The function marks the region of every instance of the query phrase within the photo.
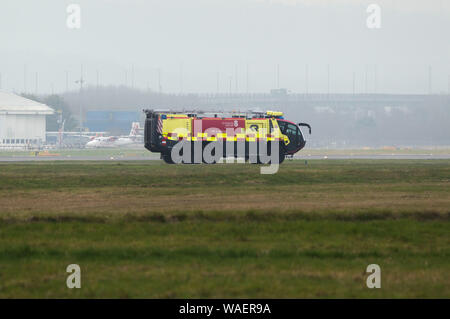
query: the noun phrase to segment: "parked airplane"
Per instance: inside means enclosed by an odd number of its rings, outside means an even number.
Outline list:
[[[58,131],[46,131],[47,142],[51,144],[56,144],[60,147],[79,147],[86,144],[88,142],[99,136],[102,136],[108,132],[99,132],[77,131],[64,131],[65,123],[65,119],[61,125]]]
[[[143,139],[143,136],[139,134],[140,127],[139,122],[132,122],[132,128],[128,136],[110,136],[106,137],[102,136],[94,138],[86,144],[86,147],[91,148],[102,148],[123,147],[137,145],[141,143]]]

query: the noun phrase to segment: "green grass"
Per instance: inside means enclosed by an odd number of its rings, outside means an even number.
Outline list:
[[[86,156],[95,158],[97,156],[137,156],[148,157],[151,153],[142,147],[137,149],[127,148],[121,148],[123,149],[116,148],[94,149],[52,149],[43,151],[39,151],[44,154],[47,152],[51,154],[58,155],[63,157],[72,156]],[[0,157],[35,157],[35,150],[0,150]]]
[[[309,148],[301,152],[301,156],[306,156],[311,155],[315,156],[319,155],[344,155],[348,156],[357,155],[431,155],[446,155],[450,154],[450,149],[447,147],[425,147],[423,148],[403,148],[391,149],[387,148],[353,149],[313,149]],[[84,149],[57,149],[47,151],[53,154],[58,154],[63,157],[68,156],[136,156],[149,157],[150,153],[142,147],[133,149],[127,148]],[[12,157],[35,156],[34,151],[14,150],[0,150],[0,157]],[[159,157],[156,153],[152,155]]]
[[[271,175],[260,175],[260,166],[243,164],[191,165],[165,165],[158,161],[138,162],[64,162],[16,163],[0,163],[0,190],[7,189],[11,190],[40,188],[55,189],[65,188],[126,187],[132,186],[145,187],[218,187],[222,189],[237,186],[255,186],[268,187],[272,186],[333,184],[337,183],[350,184],[362,184],[375,183],[386,184],[398,182],[406,183],[443,182],[449,183],[450,179],[450,160],[332,160],[328,161],[316,160],[308,160],[307,164],[300,160],[286,162],[281,165],[278,173]]]
[[[259,166],[245,165],[167,165],[156,162],[49,162],[0,164],[0,298],[52,298],[92,297],[97,298],[219,298],[315,298],[357,297],[394,298],[405,297],[450,298],[450,160],[369,160],[335,161],[310,160],[306,166],[304,161],[287,161],[276,175],[259,175]],[[80,264],[82,273],[82,289],[66,289],[66,266],[73,263]],[[382,289],[366,288],[366,266],[373,263],[380,264],[382,275]]]

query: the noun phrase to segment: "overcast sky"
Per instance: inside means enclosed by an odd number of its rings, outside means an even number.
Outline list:
[[[37,73],[38,93],[60,92],[66,89],[66,71],[69,75],[69,89],[76,89],[75,78],[80,77],[80,66],[83,65],[85,80],[95,86],[98,72],[100,84],[127,85],[143,88],[159,89],[159,73],[163,92],[231,92],[266,92],[279,86],[302,94],[307,88],[310,93],[328,92],[345,93],[381,92],[386,93],[428,93],[430,85],[429,77],[431,65],[431,88],[433,93],[447,93],[449,88],[450,64],[450,1],[438,0],[370,0],[188,0],[88,0],[84,1],[46,0],[0,0],[0,62],[1,84],[3,90],[35,92]],[[369,29],[366,24],[367,8],[372,2],[381,6],[381,29]],[[65,9],[73,2],[81,6],[81,29],[69,29],[66,24],[68,14]]]

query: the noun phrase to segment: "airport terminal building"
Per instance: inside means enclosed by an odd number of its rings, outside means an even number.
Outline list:
[[[25,148],[29,147],[42,145],[46,139],[46,115],[50,115],[54,113],[53,109],[46,105],[11,93],[4,92],[0,92],[0,148],[15,149]]]

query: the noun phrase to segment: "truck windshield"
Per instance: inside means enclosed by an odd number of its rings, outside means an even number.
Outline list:
[[[282,121],[278,121],[279,126],[281,131],[284,135],[292,136],[293,135],[297,135],[297,133],[298,127],[295,125],[294,124]]]
[[[290,142],[287,146],[287,151],[289,152],[293,152],[298,150],[298,149],[303,147],[305,142],[301,132],[297,125],[288,122],[282,121],[278,121],[279,126],[282,133],[288,137]]]

